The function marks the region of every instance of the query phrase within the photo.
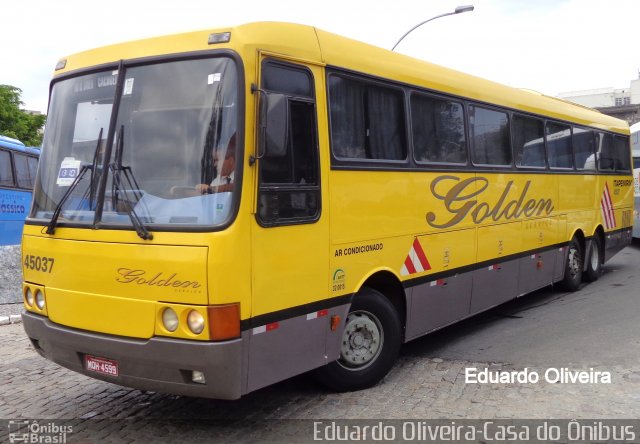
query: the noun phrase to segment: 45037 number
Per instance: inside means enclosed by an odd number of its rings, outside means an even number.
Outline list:
[[[46,273],[51,273],[55,262],[55,258],[51,257],[38,256],[34,255],[26,255],[24,259],[23,266],[27,269],[38,271]]]

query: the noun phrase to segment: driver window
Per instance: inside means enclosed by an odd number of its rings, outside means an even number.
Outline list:
[[[308,70],[294,66],[273,61],[266,61],[263,66],[263,87],[266,91],[286,94],[289,110],[289,134],[285,156],[265,156],[259,160],[260,175],[258,219],[263,226],[313,222],[318,219],[320,212],[320,197],[318,152],[316,132],[316,116],[312,75]]]

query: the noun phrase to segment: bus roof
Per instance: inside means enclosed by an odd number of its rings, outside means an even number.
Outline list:
[[[27,153],[39,156],[41,153],[41,148],[39,147],[25,147],[24,151]]]
[[[630,126],[630,133],[635,133],[640,131],[640,122],[638,122]]]
[[[25,147],[24,143],[17,139],[12,138],[7,136],[0,135],[0,146],[6,147],[9,148],[21,148]]]
[[[16,139],[1,135],[0,136],[0,147],[7,148],[14,151],[24,152],[30,154],[40,156],[40,147],[28,147],[24,145],[24,143]]]
[[[61,60],[58,65],[63,67],[54,74],[59,75],[88,67],[115,63],[120,60],[224,48],[232,49],[245,57],[254,56],[257,49],[276,55],[280,54],[314,63],[352,70],[466,98],[607,130],[629,134],[628,123],[603,114],[595,110],[535,92],[510,87],[357,41],[304,25],[272,22],[259,22],[234,27],[172,35],[122,43],[79,53]],[[226,43],[209,44],[209,35],[230,32],[230,37]],[[245,66],[247,79],[256,74],[254,66]]]

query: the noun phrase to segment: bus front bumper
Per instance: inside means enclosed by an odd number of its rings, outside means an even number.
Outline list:
[[[223,399],[237,399],[243,394],[242,339],[220,342],[202,342],[156,337],[144,340],[94,333],[70,328],[51,322],[48,318],[23,311],[22,315],[24,328],[34,347],[40,355],[62,366],[94,378],[137,389],[190,396]],[[86,355],[104,360],[117,366],[117,377],[86,369]],[[194,371],[204,374],[204,383],[193,381]]]

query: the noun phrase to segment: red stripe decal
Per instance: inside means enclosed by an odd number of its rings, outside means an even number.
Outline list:
[[[609,189],[607,183],[605,183],[603,194],[601,201],[601,205],[605,221],[606,229],[614,228],[617,226],[614,213],[612,201]]]
[[[609,205],[610,216],[613,224],[614,229],[617,226],[613,204],[610,193],[607,182],[606,184],[605,182],[605,188]]]
[[[409,274],[413,274],[416,273],[416,270],[409,256],[406,257],[404,264]]]
[[[615,220],[612,201],[610,191],[606,182],[605,185],[605,189],[604,194],[607,206],[606,207],[608,213],[611,221],[614,227],[615,227]]]
[[[430,270],[431,268],[430,264],[417,238],[414,240],[413,247],[415,252],[424,270]]]

